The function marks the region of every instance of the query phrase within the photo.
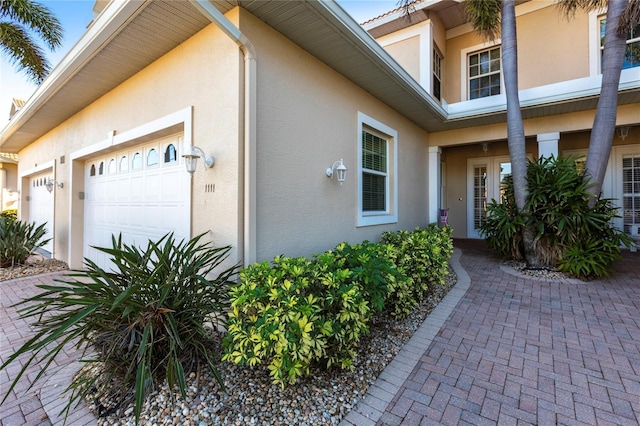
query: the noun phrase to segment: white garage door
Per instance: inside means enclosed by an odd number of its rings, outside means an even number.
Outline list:
[[[53,250],[53,228],[54,206],[54,194],[47,191],[45,184],[52,176],[51,172],[50,171],[30,177],[29,200],[29,222],[34,222],[38,225],[46,223],[45,228],[47,232],[45,238],[52,239],[46,244],[42,248],[51,254]]]
[[[110,268],[108,256],[92,247],[111,247],[112,235],[121,234],[124,242],[141,246],[146,246],[149,239],[157,240],[168,232],[174,232],[176,240],[188,239],[190,235],[190,176],[186,171],[181,157],[182,137],[175,136],[147,144],[138,146],[99,157],[86,162],[85,171],[85,200],[84,257],[89,258],[103,268]]]

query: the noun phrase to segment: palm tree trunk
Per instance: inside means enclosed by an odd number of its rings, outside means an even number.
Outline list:
[[[618,24],[621,16],[627,5],[627,1],[616,0],[608,2],[608,9],[606,17],[606,24],[603,55],[601,94],[598,103],[593,128],[591,134],[586,166],[585,178],[591,180],[595,185],[591,190],[594,195],[590,201],[591,206],[595,205],[596,200],[602,190],[602,186],[611,150],[616,123],[618,90],[623,58],[626,47],[626,34],[618,35]]]
[[[516,205],[519,212],[524,210],[528,194],[527,171],[526,143],[518,93],[517,44],[517,37],[514,0],[503,0],[501,8],[502,65],[507,103],[507,130],[508,146],[510,157]],[[524,225],[523,232],[524,255],[527,262],[530,266],[541,266],[541,261],[536,253],[536,233],[531,227]]]

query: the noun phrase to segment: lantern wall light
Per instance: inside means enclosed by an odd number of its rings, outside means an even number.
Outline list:
[[[62,189],[64,186],[62,182],[57,182],[53,179],[50,178],[45,184],[46,191],[47,190],[50,194],[53,190],[55,185],[56,186]]]
[[[209,168],[213,167],[215,161],[213,156],[207,156],[202,149],[196,146],[191,146],[191,153],[182,155],[185,160],[186,169],[188,173],[192,174],[196,171],[197,163],[198,158],[202,157],[205,167]]]
[[[326,177],[332,178],[335,172],[338,181],[341,185],[345,181],[347,169],[344,165],[343,160],[341,159],[337,161],[331,166],[326,169]]]

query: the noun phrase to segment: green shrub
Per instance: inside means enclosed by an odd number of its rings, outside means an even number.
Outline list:
[[[52,285],[39,285],[43,292],[22,302],[26,307],[20,310],[22,317],[33,319],[37,334],[7,359],[0,369],[4,369],[23,353],[32,353],[10,387],[10,392],[31,363],[38,362],[43,366],[36,380],[45,372],[58,352],[68,345],[87,348],[92,355],[86,361],[104,370],[104,378],[86,369],[73,379],[67,390],[71,395],[65,410],[69,410],[71,404],[98,389],[105,392],[118,388],[125,404],[135,399],[135,415],[138,420],[144,399],[159,381],[166,380],[172,393],[176,384],[185,396],[185,374],[195,369],[202,362],[206,362],[222,387],[222,381],[212,363],[220,356],[213,349],[211,333],[204,324],[213,320],[228,306],[226,298],[229,284],[238,270],[237,265],[222,271],[213,279],[206,278],[228,258],[230,247],[215,248],[209,243],[201,243],[202,234],[187,242],[176,242],[171,233],[156,242],[149,242],[145,248],[130,246],[113,237],[112,248],[97,248],[112,258],[113,271],[105,271],[90,260],[86,260],[86,270],[74,271]]]
[[[0,267],[9,267],[24,264],[27,259],[39,248],[47,244],[51,240],[43,238],[46,234],[45,224],[37,226],[35,223],[28,223],[16,220],[10,215],[3,215],[0,219]]]
[[[503,192],[500,203],[493,199],[489,203],[487,207],[485,220],[481,225],[480,231],[486,241],[488,246],[503,256],[508,256],[514,259],[519,260],[523,258],[522,237],[522,228],[524,225],[524,217],[518,213],[515,203],[513,180],[511,175],[507,175],[502,181],[503,187]]]
[[[621,258],[620,253],[620,246],[629,246],[634,242],[627,234],[614,227],[611,221],[616,215],[617,209],[612,206],[611,200],[605,199],[599,199],[587,217],[579,219],[584,221],[584,227],[592,231],[585,231],[580,238],[573,239],[567,243],[567,247],[558,263],[558,269],[573,276],[584,279],[590,279],[599,277],[608,276],[614,260]]]
[[[394,261],[398,270],[408,276],[408,280],[397,280],[390,287],[386,302],[393,316],[399,318],[405,317],[429,294],[430,286],[443,285],[448,271],[449,261],[453,251],[452,230],[449,226],[439,227],[433,224],[425,228],[417,228],[412,232],[407,231],[387,232],[383,233],[381,241],[386,244],[391,246],[390,256]]]
[[[624,245],[628,246],[632,243],[629,237],[613,226],[612,220],[616,215],[616,210],[609,199],[598,199],[594,207],[589,206],[591,184],[577,172],[574,156],[555,158],[543,158],[528,164],[527,175],[529,193],[523,213],[518,213],[514,207],[513,185],[511,180],[507,180],[502,205],[492,201],[487,210],[487,219],[482,226],[482,232],[491,247],[500,253],[517,259],[524,258],[522,239],[522,230],[525,225],[535,232],[535,255],[538,263],[551,268],[559,267],[563,271],[578,277],[595,277],[604,275],[615,258],[619,257],[619,246]]]
[[[365,242],[353,245],[341,243],[332,250],[314,256],[312,260],[305,258],[276,257],[273,262],[264,262],[247,267],[240,274],[240,282],[230,290],[231,309],[228,322],[228,333],[223,343],[225,348],[224,360],[239,364],[253,366],[266,363],[274,382],[283,386],[308,375],[311,364],[351,368],[360,337],[369,331],[369,323],[373,310],[381,311],[387,308],[393,317],[405,317],[418,304],[428,288],[428,282],[436,285],[444,282],[452,250],[451,229],[432,226],[412,232],[387,233],[383,239],[392,242],[388,244]],[[419,286],[415,286],[413,277],[420,279]]]
[[[337,365],[348,369],[355,355],[355,346],[361,335],[368,332],[368,321],[372,312],[360,288],[350,281],[351,271],[341,268],[341,262],[328,252],[313,261],[303,258],[276,257],[272,263],[264,262],[250,266],[240,272],[240,282],[230,290],[231,308],[228,323],[228,334],[224,340],[225,350],[223,360],[252,366],[266,361],[275,384],[294,383],[299,377],[308,375],[310,364],[321,361],[327,366]]]
[[[350,279],[362,290],[372,309],[380,311],[384,308],[389,284],[395,279],[406,279],[406,277],[398,276],[399,272],[392,258],[391,247],[365,241],[361,244],[351,245],[345,242],[341,243],[334,250],[324,253],[332,255],[341,268],[347,268],[351,273]]]

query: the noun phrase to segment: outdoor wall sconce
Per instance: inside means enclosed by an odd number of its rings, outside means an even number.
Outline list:
[[[335,170],[337,173],[337,179],[341,186],[344,181],[345,181],[347,169],[344,165],[342,158],[338,161],[334,162],[334,164],[326,169],[326,176],[332,179]]]
[[[186,169],[188,173],[193,174],[196,170],[197,162],[198,158],[203,157],[204,164],[206,168],[211,168],[214,164],[214,160],[213,156],[207,156],[202,149],[196,146],[191,146],[191,153],[182,155],[185,160]]]
[[[484,153],[487,153],[489,149],[489,143],[487,142],[483,142],[482,145],[482,149]]]
[[[63,188],[64,184],[60,182],[56,182],[55,180],[50,178],[45,184],[45,186],[46,190],[50,193],[53,191],[54,187],[55,186],[57,186],[59,188]]]
[[[629,131],[629,127],[627,126],[616,127],[616,132],[617,136],[623,140],[628,136]]]

